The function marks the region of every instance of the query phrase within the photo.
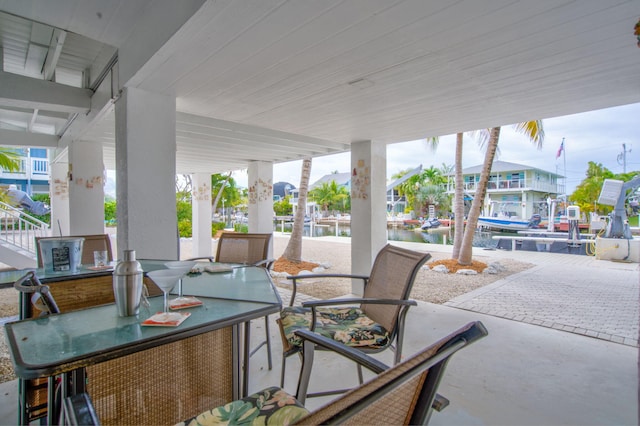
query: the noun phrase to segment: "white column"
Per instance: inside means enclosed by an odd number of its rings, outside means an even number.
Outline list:
[[[69,196],[70,235],[87,235],[104,233],[104,181],[105,177],[102,145],[94,142],[74,141],[69,144],[68,156],[69,160],[69,172],[68,176]]]
[[[351,143],[351,240],[352,274],[368,275],[376,255],[387,242],[386,223],[386,144],[370,141]],[[352,281],[352,292],[357,295],[363,295],[363,284],[359,281]]]
[[[116,168],[117,190],[117,218],[118,222],[117,237],[118,257],[122,258],[123,250],[131,249],[136,251],[136,256],[140,258],[163,259],[177,259],[179,250],[177,228],[175,183],[176,167],[175,162],[176,140],[176,129],[175,120],[176,108],[175,97],[149,92],[135,88],[126,87],[115,105],[116,121]]]
[[[257,161],[251,163],[248,168],[248,199],[249,232],[264,233],[269,233],[273,232],[273,163]]]
[[[274,213],[273,208],[273,163],[257,161],[250,163],[247,171],[248,175],[248,222],[249,232],[254,233],[272,233]],[[269,258],[273,258],[273,240],[269,249]]]
[[[50,164],[51,179],[50,188],[51,212],[51,235],[56,236],[60,236],[61,232],[64,236],[70,235],[69,193],[68,180],[68,162],[54,162]]]
[[[211,174],[197,173],[192,175],[193,192],[192,193],[192,224],[193,248],[192,257],[207,257],[212,255],[212,225]]]

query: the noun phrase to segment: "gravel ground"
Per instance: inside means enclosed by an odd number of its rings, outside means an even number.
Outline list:
[[[428,268],[430,262],[448,258],[446,254],[436,252],[432,252],[432,257],[417,275],[411,295],[412,299],[433,303],[441,304],[453,298],[534,266],[533,264],[522,262],[507,258],[499,260],[499,272],[495,274],[482,273],[475,275],[449,274],[433,271]],[[351,244],[312,240],[305,240],[303,244],[302,259],[328,266],[327,273],[350,273],[351,257]],[[311,282],[307,281],[298,289],[301,292],[320,299],[334,298],[351,293],[351,284],[350,280],[331,279],[322,281]],[[274,238],[274,254],[276,259],[284,250],[289,239],[283,238]],[[285,279],[274,276],[274,281],[277,286],[289,289],[293,286]],[[477,256],[473,259],[489,264],[496,261],[486,257]],[[428,251],[427,245],[424,251]]]
[[[458,274],[448,274],[432,271],[424,266],[417,276],[411,295],[412,299],[439,304],[510,275],[531,268],[532,264],[517,261],[510,259],[499,260],[502,270],[495,274],[462,275]],[[302,259],[327,266],[327,273],[350,273],[351,255],[351,244],[309,239],[305,239],[303,243]],[[306,284],[299,291],[314,297],[322,299],[337,297],[351,293],[351,284],[349,280],[333,280]],[[18,293],[12,288],[0,289],[0,318],[18,315]],[[4,326],[0,330],[0,383],[15,379],[4,336]],[[288,239],[277,235],[274,239],[274,255],[277,259],[285,249]],[[184,238],[181,242],[181,258],[191,257],[191,241]],[[290,289],[291,286],[286,279],[275,277],[274,281],[277,286]],[[433,257],[430,261],[445,259],[446,255],[439,253],[432,253]],[[473,259],[488,263],[489,259],[478,256]],[[215,242],[212,242],[212,253],[215,253]],[[424,251],[428,251],[427,245]]]

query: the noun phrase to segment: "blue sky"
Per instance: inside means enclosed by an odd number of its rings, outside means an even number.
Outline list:
[[[499,160],[523,164],[558,173],[566,177],[567,192],[571,193],[584,177],[589,161],[599,162],[615,173],[623,173],[622,160],[618,158],[626,144],[627,172],[640,170],[640,104],[629,105],[548,119],[544,119],[545,139],[543,147],[540,151],[523,136],[514,131],[512,126],[504,126],[501,131]],[[388,177],[402,170],[416,167],[421,164],[425,167],[454,163],[455,135],[440,136],[440,143],[436,152],[431,151],[424,140],[387,145],[387,173]],[[311,177],[311,183],[332,171],[348,172],[350,168],[350,153],[313,158]],[[286,181],[297,187],[300,181],[301,160],[274,165],[273,182]],[[475,141],[469,136],[465,135],[463,159],[463,168],[482,164],[484,155]],[[240,186],[247,186],[246,172],[237,172],[234,176]],[[560,158],[555,158],[563,138],[565,151]]]

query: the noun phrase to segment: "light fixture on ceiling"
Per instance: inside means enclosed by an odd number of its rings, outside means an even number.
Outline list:
[[[354,80],[347,83],[349,85],[360,89],[364,89],[373,86],[374,84],[373,82],[364,78],[361,78]]]

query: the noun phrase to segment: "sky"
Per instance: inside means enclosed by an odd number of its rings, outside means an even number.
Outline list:
[[[597,162],[615,173],[623,173],[623,144],[626,144],[626,172],[640,171],[640,104],[629,105],[542,120],[546,136],[542,147],[539,151],[526,137],[518,133],[510,126],[502,126],[499,146],[500,152],[494,160],[523,164],[559,174],[566,177],[567,194],[571,194],[584,177],[589,161]],[[417,167],[421,163],[424,169],[433,166],[440,168],[442,164],[453,165],[455,158],[455,135],[441,136],[437,150],[433,152],[424,140],[419,140],[387,145],[387,178],[400,171]],[[342,153],[312,159],[311,183],[332,172],[348,172],[350,168],[350,153]],[[298,187],[300,182],[301,160],[274,165],[273,182],[288,182]],[[463,168],[483,164],[484,154],[473,138],[465,133],[463,157]],[[247,171],[233,173],[239,186],[247,187]],[[556,157],[564,137],[564,150],[560,158]]]

